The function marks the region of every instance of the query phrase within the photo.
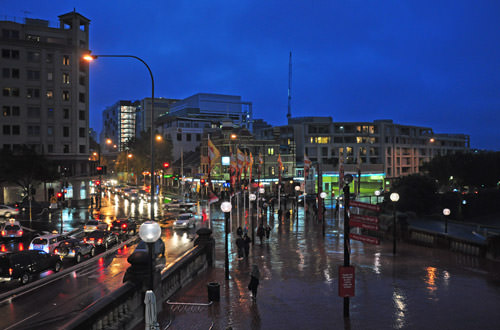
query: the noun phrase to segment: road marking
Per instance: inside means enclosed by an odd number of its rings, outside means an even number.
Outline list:
[[[40,312],[36,312],[38,313],[33,314],[30,316],[8,327],[3,330],[7,330],[15,327],[25,321],[31,318],[36,316],[36,315],[40,314]]]

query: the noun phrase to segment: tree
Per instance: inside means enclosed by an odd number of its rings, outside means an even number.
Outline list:
[[[427,176],[416,174],[412,175],[401,177],[394,182],[392,190],[399,194],[400,198],[397,204],[398,211],[412,211],[418,214],[431,214],[436,208],[438,199],[437,198],[437,184],[435,180]]]
[[[9,184],[13,184],[21,187],[26,195],[31,193],[29,188],[35,186],[41,182],[48,182],[56,180],[60,178],[60,174],[57,170],[56,164],[50,161],[42,155],[36,153],[33,149],[26,146],[23,146],[20,152],[15,154],[8,150],[3,149],[1,153],[0,162],[0,181]]]

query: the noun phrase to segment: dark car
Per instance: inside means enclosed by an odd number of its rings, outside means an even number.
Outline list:
[[[111,246],[118,243],[119,239],[118,235],[117,235],[110,231],[105,231],[97,230],[90,233],[86,234],[83,241],[86,243],[92,244],[96,247],[103,247],[107,249]]]
[[[41,250],[24,250],[26,251],[11,252],[0,255],[0,282],[6,282],[14,280],[19,280],[21,284],[25,284],[29,282],[33,274],[38,274],[51,269],[55,272],[57,272],[62,268],[62,263],[59,256],[49,254]]]
[[[54,254],[58,255],[65,260],[66,258],[73,259],[77,263],[81,262],[82,258],[85,256],[93,257],[95,254],[95,246],[92,244],[83,242],[78,239],[71,239],[60,243],[58,247],[54,249]]]
[[[111,231],[116,234],[120,235],[135,235],[137,231],[137,224],[134,220],[130,219],[118,219],[114,221],[113,221],[111,225]]]

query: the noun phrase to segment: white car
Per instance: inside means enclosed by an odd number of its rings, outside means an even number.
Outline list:
[[[18,215],[19,213],[19,209],[14,208],[6,205],[0,205],[0,216],[7,218],[9,218],[13,215]]]
[[[108,224],[104,222],[97,220],[89,220],[85,223],[84,227],[84,231],[85,233],[89,233],[94,231],[97,230],[108,230]]]
[[[55,248],[59,247],[59,244],[70,239],[73,239],[74,237],[62,234],[47,234],[34,238],[31,242],[29,246],[29,250],[42,250],[47,253],[52,254]]]
[[[2,238],[22,238],[23,234],[23,230],[20,223],[19,222],[14,220],[15,219],[10,219],[10,220],[2,225],[0,233]]]
[[[193,214],[191,213],[183,213],[178,216],[178,217],[174,222],[173,227],[179,229],[183,229],[194,228],[195,226],[195,218]]]

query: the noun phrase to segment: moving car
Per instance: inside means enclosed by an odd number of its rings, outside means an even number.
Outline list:
[[[137,224],[134,220],[130,219],[118,219],[114,221],[113,221],[111,225],[111,229],[110,230],[114,233],[120,235],[135,235],[137,231]]]
[[[82,258],[85,256],[93,257],[95,254],[95,246],[92,244],[83,242],[78,239],[74,238],[60,243],[58,247],[54,249],[54,254],[59,255],[63,259],[69,258],[74,260],[77,263],[81,262]]]
[[[104,222],[97,220],[93,220],[93,219],[87,221],[84,226],[84,232],[92,232],[96,230],[107,230],[108,228],[108,224]]]
[[[14,208],[6,205],[0,205],[0,216],[2,217],[9,218],[13,215],[17,215],[19,214],[19,210],[18,208]]]
[[[119,243],[119,236],[109,231],[105,231],[97,230],[94,231],[86,234],[83,240],[86,243],[92,244],[96,247],[103,247],[106,249],[115,244]]]
[[[24,251],[11,252],[0,255],[0,282],[6,282],[14,280],[19,280],[22,284],[26,284],[30,281],[32,274],[38,274],[51,269],[55,272],[57,272],[62,268],[62,263],[59,256],[49,254],[40,250],[28,250]]]
[[[14,220],[15,219],[11,219],[7,222],[6,222],[2,225],[0,233],[2,238],[22,238],[24,232],[19,222]]]
[[[42,250],[48,253],[53,253],[54,249],[59,246],[62,242],[74,238],[74,237],[63,234],[46,234],[35,238],[31,242],[29,246],[29,250]]]
[[[174,222],[173,227],[179,229],[183,229],[194,228],[195,226],[195,218],[193,214],[191,213],[183,213],[178,216],[178,217]]]
[[[165,245],[162,239],[160,237],[154,244],[153,252],[153,256],[154,258],[163,257],[165,256]],[[148,253],[148,248],[147,243],[141,240],[136,247],[133,253],[138,252],[144,252]]]

